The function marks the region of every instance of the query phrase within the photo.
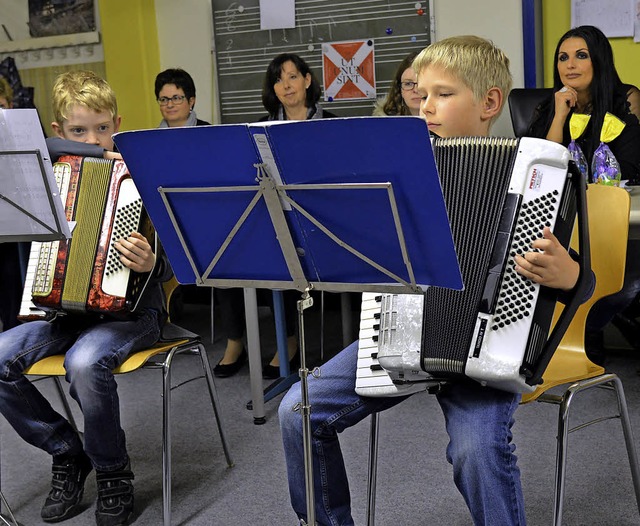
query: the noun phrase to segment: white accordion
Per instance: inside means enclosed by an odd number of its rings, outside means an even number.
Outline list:
[[[461,291],[432,287],[423,294],[363,294],[356,391],[363,396],[389,396],[410,394],[444,380],[466,377],[495,388],[512,392],[534,391],[559,339],[550,350],[549,332],[558,292],[532,282],[515,272],[514,255],[532,251],[531,243],[542,236],[543,228],[548,225],[563,245],[568,246],[576,215],[577,197],[584,183],[576,172],[569,169],[569,153],[562,145],[539,139],[460,138],[435,140],[433,147],[465,288]],[[581,298],[571,299],[574,312]]]

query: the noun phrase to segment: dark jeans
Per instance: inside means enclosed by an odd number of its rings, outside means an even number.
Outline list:
[[[35,321],[23,324],[0,334],[0,411],[23,439],[29,443],[54,455],[79,453],[83,447],[76,432],[66,419],[56,412],[45,398],[23,374],[26,367],[47,356],[65,353],[66,380],[70,383],[70,394],[78,402],[84,417],[84,449],[96,469],[107,471],[121,468],[128,460],[124,431],[121,427],[117,385],[112,370],[123,362],[130,353],[151,346],[160,336],[159,314],[151,309],[134,321],[107,321],[95,323],[64,317],[53,322]]]

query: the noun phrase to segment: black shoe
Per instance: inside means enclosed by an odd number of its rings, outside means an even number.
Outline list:
[[[280,370],[279,366],[275,366],[268,364],[263,369],[263,379],[276,379],[280,377]],[[295,369],[298,369],[300,365],[300,350],[297,348],[296,352],[289,362],[289,369],[290,373],[295,372]]]
[[[135,478],[128,463],[123,469],[109,472],[101,471],[97,471],[96,476],[98,495],[96,509],[96,522],[97,526],[123,526],[129,524],[129,519],[133,511],[134,501],[134,491],[132,481]]]
[[[229,377],[235,375],[242,367],[246,361],[247,357],[247,352],[244,347],[241,353],[235,362],[228,364],[223,364],[219,363],[214,367],[213,372],[216,377]]]
[[[83,451],[82,454],[70,457],[54,456],[52,470],[53,475],[52,482],[52,487],[41,511],[41,516],[44,522],[58,522],[69,518],[77,511],[83,495],[85,479],[92,470],[91,461]]]

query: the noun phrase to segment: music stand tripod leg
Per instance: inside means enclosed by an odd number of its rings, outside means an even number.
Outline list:
[[[264,399],[262,383],[262,371],[259,330],[257,308],[258,310],[257,302],[256,289],[252,288],[244,288],[245,315],[246,321],[246,330],[249,364],[251,390],[252,398],[248,406],[253,412],[254,424],[261,425],[266,422],[264,404]]]
[[[313,463],[311,437],[311,408],[309,400],[308,385],[308,379],[309,371],[306,366],[306,350],[304,328],[304,311],[313,305],[313,298],[310,296],[311,284],[305,290],[302,296],[302,299],[297,302],[299,333],[300,356],[301,402],[300,410],[302,415],[304,455],[305,479],[307,514],[307,522],[301,521],[301,525],[316,526],[315,515],[315,504],[313,480]]]
[[[0,501],[3,507],[7,510],[8,518],[6,518],[4,514],[0,513],[0,524],[4,524],[7,526],[22,526],[17,521],[10,508],[6,499],[0,490]]]

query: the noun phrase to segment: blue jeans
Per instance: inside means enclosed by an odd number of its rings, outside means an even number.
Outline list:
[[[121,429],[117,386],[112,369],[120,365],[131,352],[150,346],[158,340],[160,334],[159,313],[148,309],[137,320],[90,322],[79,318],[63,317],[52,322],[34,321],[20,325],[0,334],[0,411],[25,441],[53,455],[78,454],[83,450],[83,446],[78,435],[69,422],[54,410],[46,399],[23,374],[24,368],[49,355],[65,354],[66,379],[70,384],[70,394],[78,402],[84,417],[84,450],[91,460],[94,468],[105,471],[120,470],[128,461],[124,431]]]
[[[450,440],[447,450],[447,460],[453,465],[454,481],[464,498],[476,525],[500,526],[513,525],[525,526],[524,503],[512,437],[513,416],[520,399],[519,395],[482,387],[474,383],[461,382],[446,387],[437,397],[445,417],[446,427]],[[352,344],[321,367],[321,375],[317,378],[309,376],[314,489],[317,523],[328,526],[346,526],[354,524],[351,514],[348,480],[337,434],[362,420],[372,413],[384,410],[402,401],[403,397],[361,397],[355,393],[355,379],[357,359],[357,342]],[[300,411],[293,411],[292,407],[301,401],[300,386],[298,382],[287,393],[280,404],[279,415],[287,468],[290,494],[292,505],[299,518],[306,518],[306,504],[302,418]]]

